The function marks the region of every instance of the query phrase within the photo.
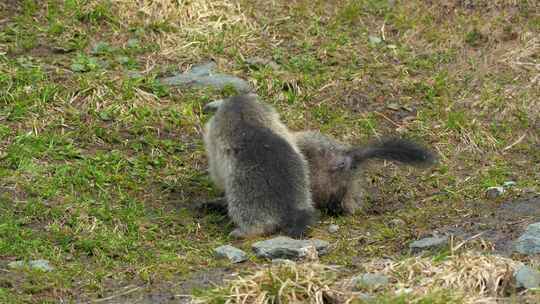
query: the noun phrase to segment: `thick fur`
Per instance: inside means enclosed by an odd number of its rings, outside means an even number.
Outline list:
[[[295,143],[294,138],[285,125],[281,123],[278,114],[272,107],[259,101],[255,94],[247,94],[216,101],[207,105],[204,110],[215,113],[205,126],[204,142],[209,162],[209,170],[212,179],[217,186],[225,191],[228,213],[230,217],[238,227],[230,234],[238,238],[269,234],[279,231],[293,237],[300,237],[313,222],[315,214],[309,189],[309,170],[306,160]]]
[[[359,170],[361,163],[369,159],[376,158],[399,162],[411,165],[429,165],[435,161],[433,154],[426,149],[410,141],[392,138],[363,146],[353,147],[343,144],[332,138],[315,131],[294,132],[296,142],[307,160],[310,168],[310,178],[313,201],[317,209],[327,209],[333,212],[352,214],[363,207],[365,199],[363,183]]]

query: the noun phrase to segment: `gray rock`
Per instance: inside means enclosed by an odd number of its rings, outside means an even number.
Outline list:
[[[523,254],[530,255],[536,254],[540,253],[540,221],[529,225],[526,230],[524,234],[522,235],[515,241],[514,246],[515,251]]]
[[[222,89],[229,85],[235,88],[239,92],[248,92],[252,90],[248,82],[238,77],[218,73],[214,72],[216,65],[213,61],[207,63],[195,66],[189,71],[171,77],[161,78],[160,82],[165,85],[184,87],[212,87],[218,89]]]
[[[516,185],[517,183],[514,181],[505,181],[503,184],[504,187],[511,187]]]
[[[540,287],[540,272],[527,266],[523,265],[514,273],[514,277],[516,281],[517,287],[521,288],[521,287],[529,289],[536,288]]]
[[[375,288],[387,286],[389,282],[389,280],[388,276],[378,273],[367,273],[358,276],[354,278],[353,277],[353,281],[356,286],[371,288]]]
[[[14,261],[9,263],[7,267],[14,269],[20,268],[27,267],[34,269],[36,269],[47,272],[52,271],[56,268],[50,265],[48,260],[40,259],[38,260],[32,260],[27,262],[23,261]]]
[[[229,259],[232,263],[238,263],[243,262],[247,260],[247,256],[245,252],[235,247],[228,245],[224,245],[214,249],[214,251],[218,257],[225,258]]]
[[[430,249],[439,247],[443,246],[447,244],[448,238],[447,236],[432,236],[434,237],[430,237],[424,238],[413,242],[408,246],[412,249],[415,250],[419,250]]]
[[[505,189],[504,188],[499,186],[500,187],[489,187],[486,191],[486,196],[490,199],[494,199],[502,195],[505,191]]]
[[[336,233],[339,229],[340,227],[338,225],[332,224],[328,226],[328,232],[331,233]]]
[[[306,240],[297,240],[287,237],[281,236],[271,239],[257,242],[252,244],[252,248],[258,257],[262,257],[272,259],[282,258],[289,259],[294,259],[303,258],[310,254],[310,248],[314,247],[319,255],[327,254],[329,243],[325,241],[316,239]]]
[[[374,45],[377,44],[378,44],[382,43],[382,39],[380,37],[374,36],[369,36],[368,39],[369,42]]]

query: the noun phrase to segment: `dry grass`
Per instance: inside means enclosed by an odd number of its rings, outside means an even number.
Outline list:
[[[235,37],[244,41],[253,35],[253,24],[249,22],[238,3],[231,1],[198,0],[192,1],[153,0],[130,1],[123,0],[118,3],[118,11],[121,15],[120,19],[127,23],[138,23],[143,22],[145,26],[166,24],[170,29],[157,34],[149,40],[159,45],[159,55],[164,58],[175,57],[197,59],[205,53],[203,49],[216,44],[215,38],[232,27],[237,26],[242,28],[242,37]]]
[[[442,261],[432,257],[413,257],[397,262],[386,260],[374,260],[363,265],[366,272],[386,274],[390,279],[390,285],[384,288],[390,296],[394,295],[407,294],[413,302],[427,296],[445,291],[462,298],[463,303],[489,303],[509,296],[515,288],[513,281],[513,273],[521,264],[511,259],[495,255],[484,255],[471,251],[449,256]],[[196,303],[212,303],[219,297],[227,303],[247,303],[252,304],[275,303],[328,303],[328,301],[340,303],[349,303],[362,294],[373,292],[369,287],[357,286],[353,277],[339,278],[346,275],[335,267],[314,263],[275,265],[262,268],[252,274],[232,280],[228,287],[215,290],[209,294],[196,299]]]
[[[251,275],[239,278],[232,281],[228,287],[220,290],[218,294],[222,294],[226,303],[305,303],[319,304],[326,303],[324,299],[329,296],[340,292],[329,287],[335,282],[338,273],[337,268],[316,263],[299,264],[289,263],[285,264],[275,265],[265,268],[260,269]],[[195,303],[210,303],[216,300],[216,294],[212,296],[204,296],[196,299]]]
[[[466,252],[458,255],[450,256],[442,262],[437,262],[431,257],[415,257],[398,262],[378,263],[372,263],[365,266],[369,272],[379,272],[390,276],[395,282],[394,286],[395,290],[409,290],[418,295],[428,294],[441,289],[450,289],[459,294],[463,294],[467,303],[475,303],[486,300],[486,298],[503,297],[513,288],[512,275],[520,264],[514,260],[494,255],[484,255],[473,252]]]

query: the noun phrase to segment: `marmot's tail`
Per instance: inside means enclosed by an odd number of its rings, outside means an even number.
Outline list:
[[[354,166],[355,166],[368,159],[375,158],[399,162],[412,165],[422,166],[433,164],[436,160],[435,155],[427,149],[411,141],[397,138],[389,138],[377,143],[375,143],[362,147],[357,147],[353,148],[348,152],[351,157]]]

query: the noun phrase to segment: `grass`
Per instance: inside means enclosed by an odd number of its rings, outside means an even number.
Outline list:
[[[475,303],[492,300],[515,292],[515,287],[512,282],[512,274],[518,267],[519,263],[507,258],[472,253],[468,251],[460,251],[441,257],[411,257],[395,263],[388,261],[375,260],[364,264],[366,273],[377,273],[386,275],[390,283],[385,286],[376,285],[372,286],[364,284],[337,267],[331,267],[315,263],[262,266],[253,273],[230,281],[227,286],[211,290],[196,292],[196,303],[269,303],[278,302],[293,303],[297,302],[308,303],[326,303],[330,302],[349,303]],[[377,293],[376,297],[365,295]]]
[[[367,213],[351,217],[324,217],[311,234],[331,241],[335,249],[320,262],[340,265],[352,272],[362,267],[359,263],[384,255],[399,260],[406,256],[408,242],[437,229],[462,223],[463,219],[497,207],[501,200],[512,200],[524,189],[540,190],[537,165],[539,161],[540,74],[538,68],[540,21],[537,4],[532,1],[448,1],[441,5],[423,1],[257,1],[127,1],[81,0],[35,2],[27,0],[0,2],[0,274],[0,303],[32,303],[81,302],[118,296],[124,288],[143,294],[157,292],[171,296],[187,293],[182,284],[203,270],[223,269],[228,263],[214,258],[212,248],[231,241],[226,237],[233,227],[226,219],[215,215],[199,217],[185,206],[218,195],[207,175],[200,130],[206,119],[201,110],[208,101],[232,94],[231,90],[219,91],[169,88],[158,83],[160,77],[212,58],[222,71],[249,79],[263,98],[275,106],[291,129],[317,129],[354,144],[392,133],[427,142],[440,155],[440,164],[424,171],[375,162],[366,173],[374,193]],[[455,295],[437,291],[430,295],[398,296],[380,293],[380,302],[442,303]],[[11,260],[48,259],[57,270],[45,273],[29,270],[14,271],[6,267]],[[517,189],[492,202],[485,200],[484,190],[508,180],[517,181]],[[252,56],[273,60],[280,68],[252,68],[244,62]],[[338,234],[327,234],[326,223],[338,223],[341,228]],[[233,243],[249,251],[250,241]],[[390,222],[397,217],[406,223],[397,227]]]

